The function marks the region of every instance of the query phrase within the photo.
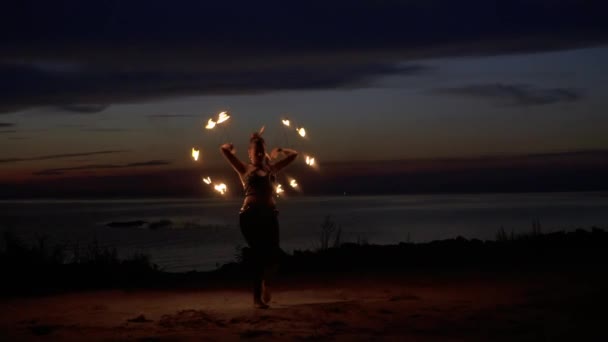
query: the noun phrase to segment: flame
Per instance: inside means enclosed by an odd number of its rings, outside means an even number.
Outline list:
[[[290,127],[290,120],[288,119],[283,119],[282,121],[283,125],[284,125],[288,127]]]
[[[223,183],[219,183],[221,184],[214,185],[214,189],[222,195],[224,195],[227,191],[227,186]]]
[[[312,166],[316,165],[315,164],[315,159],[314,157],[306,156],[305,160],[307,165]]]
[[[204,127],[207,129],[213,129],[216,125],[216,123],[211,117],[208,121],[207,125]]]
[[[200,151],[194,148],[192,148],[192,150],[191,154],[194,160],[196,161],[198,160]]]
[[[276,188],[275,186],[275,191],[278,197],[279,196],[281,196],[279,195],[285,191],[282,189],[282,185],[281,184],[277,184]]]
[[[222,123],[226,121],[230,118],[230,115],[226,114],[228,113],[224,111],[224,112],[219,113],[219,115],[216,123],[218,124]]]
[[[302,137],[305,137],[306,136],[306,132],[304,128],[303,127],[298,129],[297,130],[298,134]]]
[[[294,188],[294,189],[298,187],[298,184],[296,180],[292,178],[290,181],[289,185],[293,188]]]
[[[203,178],[203,182],[208,185],[212,183],[212,182],[210,178],[211,177],[205,177],[207,178]]]

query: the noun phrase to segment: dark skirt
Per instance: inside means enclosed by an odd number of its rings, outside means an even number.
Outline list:
[[[279,245],[279,235],[278,212],[275,207],[261,206],[250,206],[242,208],[239,217],[240,229],[250,249],[252,261],[259,266],[264,267],[278,263],[283,253]]]

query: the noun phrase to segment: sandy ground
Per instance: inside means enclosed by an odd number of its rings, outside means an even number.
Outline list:
[[[183,290],[94,291],[30,298],[3,299],[0,305],[0,341],[42,340],[106,341],[131,340],[145,341],[204,340],[235,340],[239,339],[278,340],[404,340],[427,341],[441,340],[460,341],[481,340],[529,341],[546,340],[605,340],[603,326],[606,322],[604,284],[595,279],[577,275],[533,274],[513,274],[454,273],[400,276],[359,275],[276,280],[270,310],[253,309],[251,296],[247,288]]]

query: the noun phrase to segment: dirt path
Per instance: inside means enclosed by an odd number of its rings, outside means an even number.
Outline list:
[[[68,294],[34,298],[4,300],[0,305],[0,340],[139,340],[144,341],[270,339],[401,340],[408,338],[415,340],[551,340],[598,336],[606,317],[601,303],[606,303],[606,294],[599,296],[595,284],[583,281],[573,283],[562,277],[543,276],[501,277],[378,277],[367,276],[359,278],[313,279],[284,281],[278,284],[273,294],[272,308],[268,310],[253,309],[248,289],[224,290],[104,291]]]

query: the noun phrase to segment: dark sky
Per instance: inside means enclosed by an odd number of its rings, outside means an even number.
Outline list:
[[[247,135],[265,125],[269,145],[288,145],[318,158],[319,170],[308,169],[301,160],[290,172],[301,180],[305,193],[341,193],[474,191],[599,190],[608,188],[602,173],[608,169],[608,91],[608,4],[604,1],[475,0],[469,1],[309,1],[305,2],[109,1],[22,1],[0,5],[0,185],[4,188],[0,197],[198,195],[209,193],[200,183],[200,176],[212,175],[238,187],[234,173],[222,162],[216,146],[227,140],[235,142],[240,158],[245,159]],[[208,132],[202,128],[209,117],[227,109],[233,116],[224,128]],[[281,126],[280,118],[287,116],[309,131],[305,140]],[[192,146],[201,148],[202,160],[194,164],[189,155]]]

